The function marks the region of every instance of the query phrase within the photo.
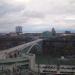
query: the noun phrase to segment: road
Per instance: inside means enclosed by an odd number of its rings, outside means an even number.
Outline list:
[[[1,51],[0,52],[0,59],[4,58],[5,56],[5,54],[7,54],[11,52],[18,51],[20,51],[27,47],[37,43],[38,42],[42,41],[44,39],[37,39],[37,40],[23,44],[12,48]]]

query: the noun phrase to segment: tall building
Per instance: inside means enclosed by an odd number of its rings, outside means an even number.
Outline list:
[[[65,31],[65,34],[71,34],[71,31]]]
[[[55,28],[52,28],[52,32],[51,30],[53,36],[57,35],[56,34]]]
[[[19,33],[17,34],[22,33],[22,26],[16,26],[16,33]]]

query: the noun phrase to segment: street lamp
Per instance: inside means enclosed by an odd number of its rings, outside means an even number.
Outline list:
[[[37,60],[38,64],[38,75],[40,75],[40,67],[38,58],[39,58],[40,53],[38,51],[37,53],[37,58],[38,62]]]
[[[59,72],[60,66],[60,59],[57,59],[57,74],[61,73]]]

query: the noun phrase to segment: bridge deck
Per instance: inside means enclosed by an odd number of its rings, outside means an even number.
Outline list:
[[[7,49],[2,51],[1,49],[0,54],[0,59],[2,59],[4,57],[5,53],[8,53],[16,51],[21,51],[26,48],[34,44],[43,40],[44,39],[40,39],[27,43],[17,46],[13,48]],[[27,50],[26,49],[26,51],[27,51]]]

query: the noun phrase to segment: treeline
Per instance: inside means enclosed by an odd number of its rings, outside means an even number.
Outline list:
[[[75,55],[75,36],[66,36],[64,37],[60,37],[52,39],[44,40],[42,46],[42,53],[45,55],[56,56],[60,57],[61,56],[70,56]]]
[[[19,37],[0,37],[0,50],[2,50],[14,47],[22,44],[25,43],[32,41],[32,38],[21,36],[17,36]]]

